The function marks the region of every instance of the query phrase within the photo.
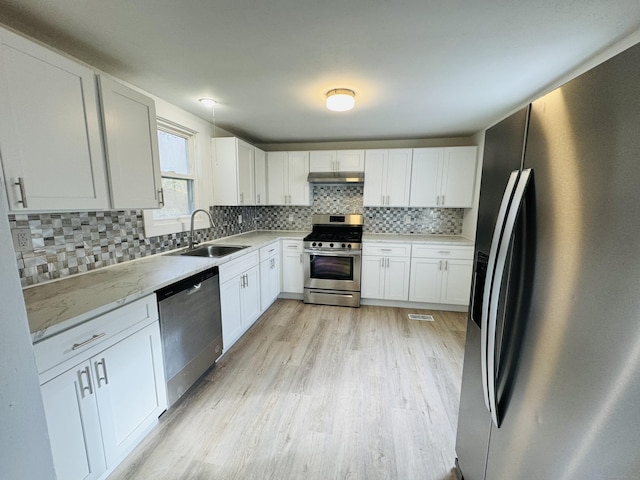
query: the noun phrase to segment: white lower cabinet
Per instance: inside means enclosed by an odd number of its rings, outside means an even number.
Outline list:
[[[103,443],[107,465],[113,465],[127,453],[136,443],[142,431],[141,427],[149,419],[157,419],[159,413],[158,408],[160,404],[164,404],[165,398],[159,399],[156,387],[157,377],[154,373],[163,369],[160,335],[158,325],[153,324],[117,343],[91,360],[94,370],[97,402],[101,420]]]
[[[302,294],[304,289],[303,243],[302,240],[282,240],[282,292]]]
[[[411,244],[371,244],[365,243],[363,247],[361,285],[361,298],[407,301],[408,300]]]
[[[409,301],[458,305],[467,305],[469,301],[473,263],[473,247],[451,247],[447,246],[437,247],[421,245],[414,245],[412,255]]]
[[[57,477],[66,480],[102,478],[109,471],[113,470],[155,424],[159,415],[166,409],[166,393],[159,327],[155,295],[151,295],[34,345],[36,361],[40,371],[41,389]]]
[[[261,296],[261,311],[264,312],[276,299],[280,292],[280,243],[276,241],[260,249],[260,274]]]
[[[220,294],[224,351],[227,351],[254,322],[261,315],[260,276],[258,261],[258,252],[255,251],[220,266]]]
[[[86,479],[97,479],[106,469],[106,465],[102,442],[99,415],[94,393],[84,389],[80,384],[93,387],[89,377],[91,370],[90,363],[87,361],[41,385],[41,389],[52,451],[57,478],[73,480]]]

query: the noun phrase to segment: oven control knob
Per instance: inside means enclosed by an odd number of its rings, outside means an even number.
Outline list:
[[[334,247],[334,244],[332,243],[330,243],[330,247]]]
[[[353,247],[351,246],[353,245],[349,244],[348,243],[347,248],[351,249]]]
[[[343,243],[341,246],[342,248],[346,248],[346,244]]]
[[[316,247],[316,242],[313,242],[312,245],[312,247]]]
[[[322,243],[320,243],[322,242],[318,243],[318,247],[322,247]]]

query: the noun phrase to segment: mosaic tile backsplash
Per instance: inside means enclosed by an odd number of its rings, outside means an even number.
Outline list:
[[[30,228],[34,249],[16,253],[16,260],[22,285],[27,286],[139,258],[185,246],[187,242],[187,232],[146,238],[141,210],[125,211],[71,212],[9,215],[10,228]],[[454,235],[462,234],[463,209],[363,207],[362,200],[363,189],[362,185],[334,186],[315,185],[313,189],[313,206],[211,207],[210,211],[216,227],[196,231],[197,241],[206,241],[255,230],[311,230],[311,216],[316,213],[360,213],[364,215],[365,233],[424,233]],[[238,223],[238,215],[242,215],[242,224]]]

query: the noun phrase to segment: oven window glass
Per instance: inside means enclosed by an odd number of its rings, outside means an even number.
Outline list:
[[[315,255],[310,255],[310,277],[316,279],[343,280],[353,280],[353,257],[343,257]]]

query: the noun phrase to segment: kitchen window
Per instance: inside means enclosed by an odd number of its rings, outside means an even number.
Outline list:
[[[188,227],[191,212],[198,207],[198,183],[196,146],[197,142],[197,132],[189,128],[158,117],[157,122],[158,127],[157,131],[164,204],[163,208],[143,211],[145,231],[147,237],[169,234],[185,231]]]
[[[195,178],[193,174],[193,135],[189,132],[178,130],[159,123],[158,134],[159,151],[162,181],[163,195],[165,206],[160,209],[153,210],[154,219],[174,219],[190,215],[194,208],[194,188]]]

